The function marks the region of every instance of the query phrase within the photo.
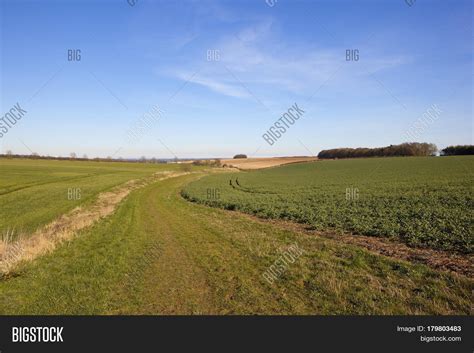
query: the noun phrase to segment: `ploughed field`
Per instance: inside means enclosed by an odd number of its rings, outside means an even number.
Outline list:
[[[474,182],[474,156],[453,156],[449,157],[416,157],[333,160],[283,166],[270,169],[208,176],[187,185],[181,194],[189,200],[224,209],[237,210],[265,218],[284,219],[305,224],[316,230],[331,229],[365,235],[392,238],[411,246],[422,247],[473,254],[472,214],[474,207],[472,186]]]
[[[317,160],[317,157],[307,157],[303,156],[301,157],[282,157],[260,158],[254,158],[232,159],[225,159],[221,161],[223,165],[228,166],[234,167],[243,170],[250,170],[266,168],[274,167],[287,164],[309,162]]]

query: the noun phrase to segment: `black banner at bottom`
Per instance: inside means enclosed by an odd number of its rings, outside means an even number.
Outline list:
[[[195,350],[209,352],[270,350],[294,352],[305,351],[356,352],[473,352],[473,317],[448,316],[275,316],[120,316],[2,316],[0,320],[0,353],[22,352],[96,352],[183,351]]]

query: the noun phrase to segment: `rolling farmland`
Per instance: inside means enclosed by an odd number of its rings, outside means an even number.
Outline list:
[[[328,161],[285,166],[273,169],[207,177],[189,185],[183,190],[183,195],[190,200],[225,209],[241,211],[265,218],[283,219],[305,224],[316,230],[332,229],[359,234],[395,239],[409,245],[465,253],[472,253],[474,245],[472,227],[472,213],[474,206],[472,187],[473,183],[474,157],[420,158],[386,158]],[[218,190],[218,196],[214,198],[210,190]]]
[[[0,183],[0,207],[2,214],[0,221],[0,228],[2,232],[13,231],[14,238],[20,234],[27,235],[61,215],[81,205],[86,206],[95,199],[100,192],[106,191],[129,180],[142,178],[159,171],[180,169],[177,165],[158,165],[134,163],[119,163],[45,160],[13,159],[1,158],[0,163],[1,174]]]
[[[371,161],[333,161],[287,166],[258,171],[233,173],[222,169],[192,168],[191,172],[179,172],[180,165],[105,164],[66,162],[57,163],[54,173],[69,171],[86,173],[90,188],[95,184],[95,199],[116,189],[112,183],[129,183],[129,178],[147,177],[156,172],[165,173],[167,177],[152,180],[130,191],[106,216],[75,232],[74,236],[59,242],[55,248],[30,261],[23,261],[2,276],[0,283],[0,314],[469,314],[472,278],[444,271],[438,271],[421,264],[383,256],[358,246],[292,229],[244,214],[190,202],[181,196],[183,188],[188,193],[220,187],[219,199],[210,204],[233,209],[220,203],[233,195],[266,195],[268,208],[277,206],[278,190],[301,196],[318,190],[317,183],[334,192],[347,184],[347,175],[352,175],[353,186],[360,185],[360,200],[373,184],[380,194],[388,195],[386,182],[360,184],[356,182],[358,164],[362,169],[373,166]],[[465,178],[455,159],[387,159],[374,176],[386,178],[396,169],[411,163],[418,165],[416,175],[407,180],[401,179],[398,188],[424,180],[432,162],[450,163],[450,179],[441,184],[444,177],[438,172],[439,180],[432,176],[430,182],[437,186],[446,185],[460,192],[465,186]],[[45,181],[40,167],[52,169],[50,161],[13,161],[6,167],[2,186],[14,188],[14,172],[23,167],[32,171],[27,182],[36,185]],[[68,207],[58,208],[45,191],[43,207],[51,212],[37,224],[44,223],[58,213],[68,212]],[[49,180],[51,190],[58,190],[57,197],[63,199],[67,180]],[[95,203],[93,195],[90,200],[79,205],[85,210],[93,210]],[[28,199],[19,197],[14,201],[18,207],[28,208]],[[282,254],[291,254],[292,261],[281,264]],[[293,190],[288,183],[288,173],[293,174]],[[15,191],[28,192],[27,187]],[[104,182],[108,174],[112,181]],[[239,191],[238,187],[253,191]],[[14,191],[1,196],[14,195]],[[407,178],[409,173],[399,173]]]

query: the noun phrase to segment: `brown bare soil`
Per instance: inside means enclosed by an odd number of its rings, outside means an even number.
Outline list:
[[[222,164],[244,170],[250,170],[266,168],[278,166],[286,164],[294,163],[311,162],[318,159],[315,157],[308,157],[305,156],[301,157],[284,157],[262,158],[257,158],[235,159],[223,159],[221,162]]]

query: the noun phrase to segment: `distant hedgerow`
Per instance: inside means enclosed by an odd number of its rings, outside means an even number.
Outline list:
[[[441,151],[443,155],[447,156],[454,155],[474,155],[474,145],[457,145],[455,146],[451,146],[447,147]]]
[[[386,147],[374,148],[341,148],[325,150],[321,151],[318,155],[318,159],[345,158],[379,157],[402,156],[429,156],[434,154],[437,150],[436,145],[429,143],[418,143],[415,142],[411,143],[405,143],[398,145],[391,145]]]

